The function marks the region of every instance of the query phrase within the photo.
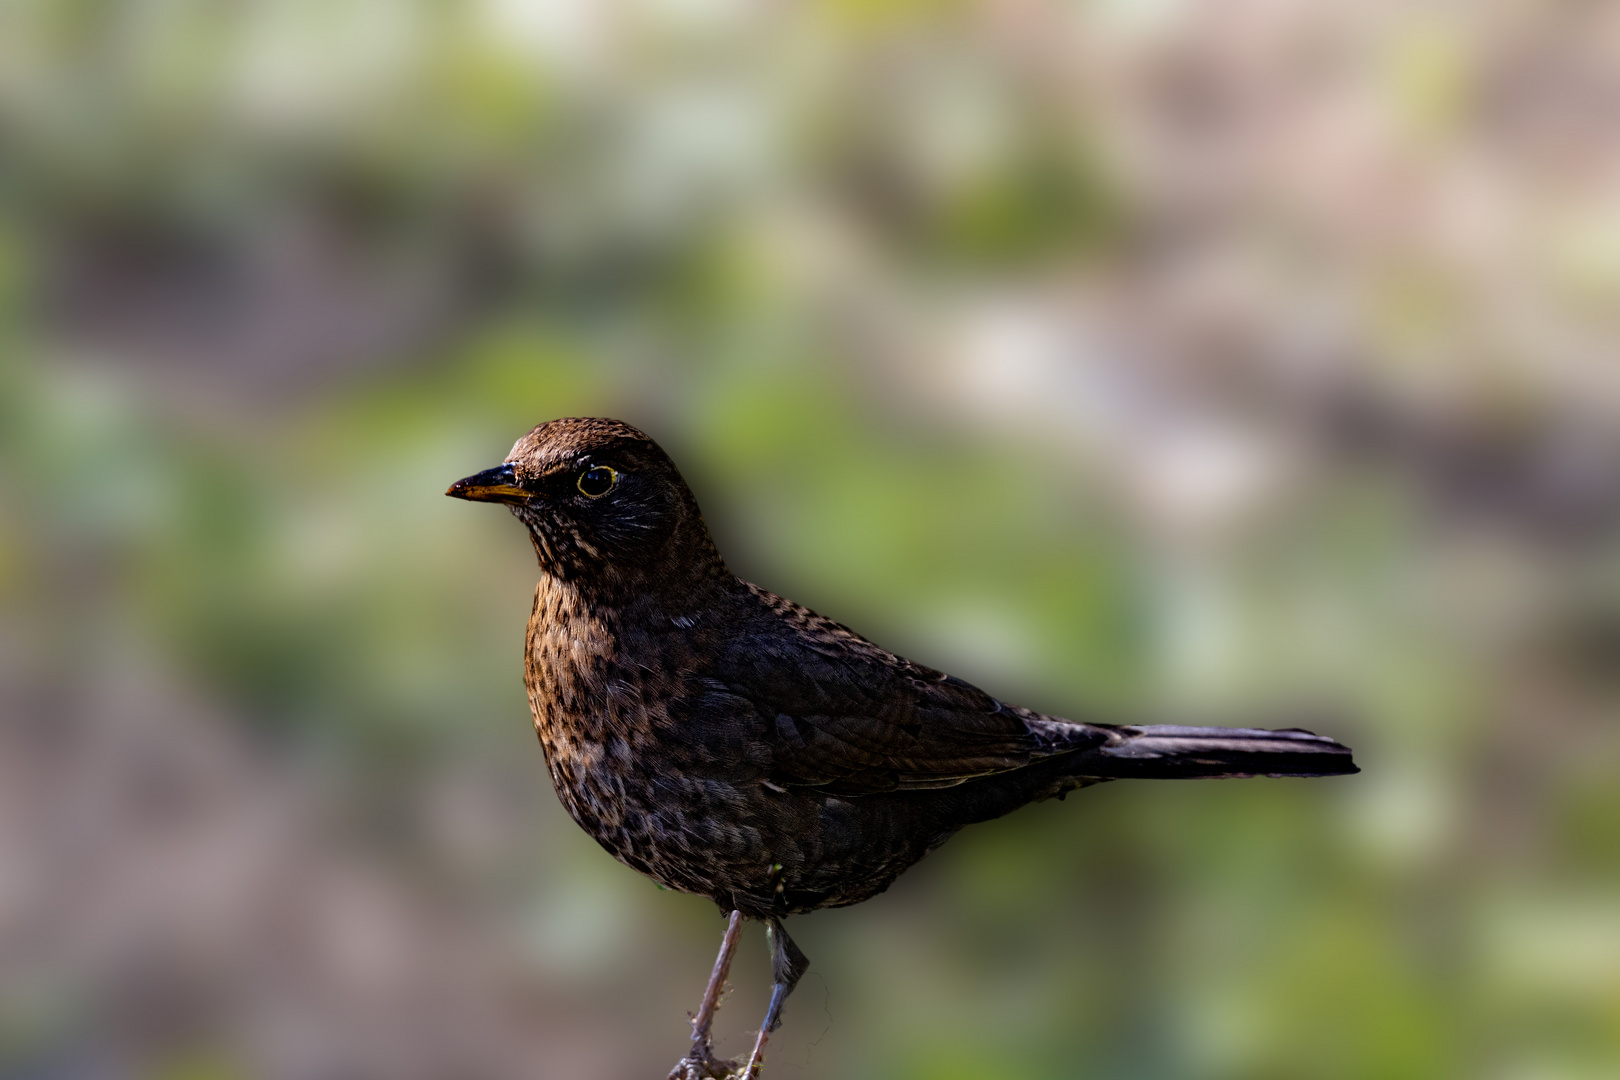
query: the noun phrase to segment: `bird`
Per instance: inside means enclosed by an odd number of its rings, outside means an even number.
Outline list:
[[[573,417],[544,422],[519,438],[503,463],[452,483],[446,495],[505,505],[526,526],[541,571],[526,632],[524,675],[535,728],[556,793],[572,819],[615,858],[668,889],[711,898],[729,921],[692,1029],[692,1043],[669,1080],[759,1076],[768,1034],[779,1026],[783,1003],[810,964],[782,925],[787,916],[867,901],[962,828],[1083,787],[1113,779],[1339,775],[1359,772],[1346,745],[1308,731],[1105,723],[1062,719],[1001,701],[968,682],[896,655],[840,624],[731,573],[713,541],[698,504],[671,458],[647,434],[617,419]],[[772,988],[765,1016],[744,1063],[714,1057],[711,1027],[744,919],[764,922],[771,950]]]

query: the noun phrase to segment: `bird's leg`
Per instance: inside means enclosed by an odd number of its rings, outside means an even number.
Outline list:
[[[712,1057],[712,1042],[710,1030],[729,971],[734,950],[739,936],[742,920],[742,912],[733,909],[698,1012],[692,1019],[692,1044],[688,1055],[679,1062],[669,1075],[668,1080],[700,1080],[728,1075],[733,1067],[731,1062],[718,1061]]]
[[[769,1006],[743,1074],[744,1080],[756,1080],[763,1062],[763,1050],[768,1034],[780,1026],[782,1004],[809,967],[809,961],[787,934],[780,920],[772,918],[767,926],[767,935],[772,948],[773,984]]]
[[[693,1019],[693,1050],[707,1053],[712,1044],[710,1030],[729,971],[733,953],[740,933],[742,915],[741,911],[733,910],[730,915],[718,954],[698,1012]]]

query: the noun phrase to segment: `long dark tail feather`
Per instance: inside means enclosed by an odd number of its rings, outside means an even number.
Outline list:
[[[1333,740],[1301,729],[1276,730],[1154,725],[1114,728],[1119,738],[1085,753],[1079,773],[1110,778],[1203,778],[1262,776],[1285,777],[1318,777],[1358,773],[1349,748]]]

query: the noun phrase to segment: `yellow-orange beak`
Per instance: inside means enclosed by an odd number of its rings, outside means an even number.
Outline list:
[[[457,481],[447,489],[446,495],[472,501],[488,501],[515,504],[527,503],[531,498],[531,493],[519,486],[512,464],[504,463]]]

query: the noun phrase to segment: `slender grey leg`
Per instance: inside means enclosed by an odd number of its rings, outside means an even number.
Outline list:
[[[763,1050],[768,1034],[780,1026],[782,1004],[809,967],[809,961],[787,934],[780,920],[772,919],[767,926],[767,934],[772,948],[773,986],[769,1006],[743,1075],[746,1080],[757,1080],[763,1061]]]
[[[729,971],[734,950],[739,936],[742,920],[742,912],[734,910],[730,915],[718,954],[698,1012],[693,1019],[693,1050],[706,1050],[711,1046],[710,1030]]]
[[[669,1075],[668,1080],[703,1080],[710,1077],[723,1077],[731,1071],[732,1062],[714,1060],[712,1053],[711,1027],[728,974],[742,922],[742,913],[734,909],[730,915],[718,954],[698,1012],[692,1019],[692,1044],[688,1055],[679,1062]]]

